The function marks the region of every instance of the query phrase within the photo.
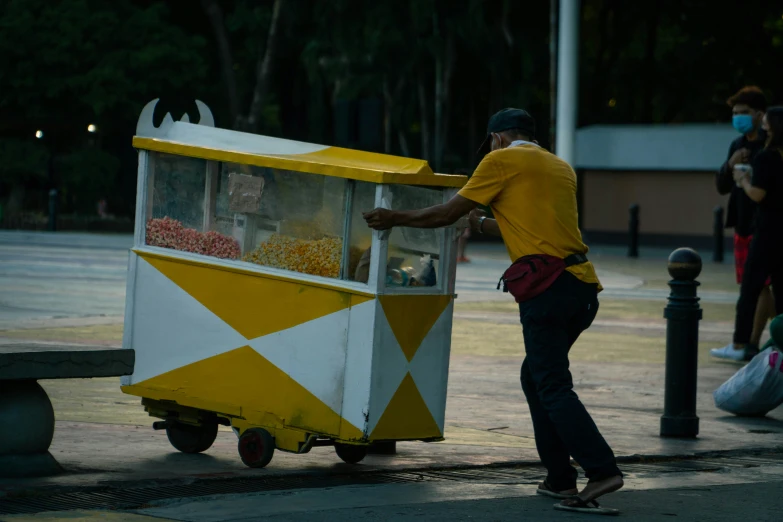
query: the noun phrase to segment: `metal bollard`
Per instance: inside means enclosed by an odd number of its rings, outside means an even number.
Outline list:
[[[57,190],[52,188],[49,192],[49,206],[48,231],[56,231],[57,211]]]
[[[701,273],[702,263],[699,253],[689,248],[679,248],[671,254],[668,261],[668,271],[673,279],[669,283],[671,290],[668,304],[664,311],[664,316],[667,320],[666,345],[666,365],[664,410],[660,425],[660,437],[697,437],[699,430],[699,419],[696,414],[696,402],[699,322],[702,318],[702,311],[698,303],[697,290],[699,284],[695,279]]]
[[[632,204],[629,209],[629,230],[628,257],[635,258],[639,257],[639,204]]]
[[[724,211],[722,206],[717,206],[714,210],[714,217],[713,234],[714,240],[713,261],[717,263],[722,263],[724,260]]]

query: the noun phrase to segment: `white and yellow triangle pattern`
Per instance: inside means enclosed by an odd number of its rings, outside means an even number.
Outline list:
[[[438,439],[443,434],[452,312],[452,296],[378,296],[320,287],[250,271],[217,267],[140,251],[132,255],[135,271],[132,288],[132,303],[126,343],[137,352],[134,374],[124,382],[123,392],[157,400],[172,400],[182,405],[238,417],[260,426],[293,427],[344,440],[371,440]]]

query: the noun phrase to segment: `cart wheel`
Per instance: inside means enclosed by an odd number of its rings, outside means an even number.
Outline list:
[[[240,437],[238,441],[238,452],[244,464],[249,467],[254,468],[263,468],[270,462],[273,456],[275,447],[274,439],[270,433],[262,428],[252,428],[245,431]]]
[[[363,460],[368,455],[368,446],[345,444],[335,442],[335,449],[338,456],[345,462],[349,464],[356,464]]]
[[[197,426],[186,424],[179,422],[171,421],[166,428],[166,432],[169,440],[173,447],[181,452],[190,454],[199,453],[205,451],[211,447],[217,437],[218,429],[217,423],[205,423]]]

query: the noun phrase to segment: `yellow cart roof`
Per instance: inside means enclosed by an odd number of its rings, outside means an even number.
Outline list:
[[[460,188],[467,182],[467,176],[434,174],[426,161],[402,157],[306,143],[211,127],[211,113],[206,119],[202,111],[202,122],[195,124],[184,121],[175,121],[167,114],[160,127],[154,127],[151,122],[155,99],[142,112],[133,141],[134,148],[213,160],[310,173],[383,184],[402,184]],[[209,111],[201,103],[199,109]]]

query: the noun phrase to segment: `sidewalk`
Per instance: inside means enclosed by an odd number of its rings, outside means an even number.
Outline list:
[[[445,441],[440,443],[399,443],[397,456],[370,456],[356,468],[341,463],[331,448],[316,448],[304,456],[277,452],[269,467],[259,471],[245,468],[236,452],[236,436],[228,430],[221,431],[214,446],[203,455],[182,455],[171,448],[164,433],[153,431],[137,400],[120,393],[115,379],[84,380],[76,387],[66,381],[43,382],[53,401],[58,420],[51,452],[70,473],[43,479],[0,479],[0,493],[54,486],[88,486],[157,480],[241,477],[355,472],[357,468],[365,471],[415,469],[509,463],[538,462],[530,421],[518,382],[519,358],[455,354],[451,365]],[[783,429],[783,410],[778,409],[765,419],[742,419],[719,412],[713,405],[710,392],[734,372],[737,366],[717,364],[702,367],[699,379],[698,413],[701,418],[701,434],[696,440],[664,439],[657,436],[663,398],[662,388],[663,366],[656,363],[614,363],[578,361],[573,370],[577,390],[618,457],[688,456],[708,452],[742,451],[780,448]]]
[[[522,336],[511,300],[495,288],[497,278],[508,263],[500,246],[480,244],[468,251],[474,262],[459,267],[447,414],[446,441],[437,444],[399,443],[397,456],[371,456],[354,468],[342,463],[331,448],[316,448],[304,456],[277,452],[269,468],[254,471],[243,466],[237,454],[235,434],[222,430],[214,446],[203,455],[182,455],[170,447],[164,432],[155,432],[137,399],[120,393],[118,379],[41,382],[53,399],[57,425],[51,452],[69,472],[60,476],[36,479],[0,479],[0,496],[73,488],[122,487],[138,482],[181,483],[209,478],[216,479],[335,474],[385,470],[410,470],[538,461],[527,408],[519,384],[519,368],[523,355]],[[606,290],[595,326],[585,333],[573,350],[573,370],[576,389],[619,457],[685,456],[709,452],[742,452],[757,449],[777,450],[783,441],[783,407],[762,419],[741,419],[715,410],[710,393],[740,367],[709,359],[708,350],[729,340],[736,291],[731,264],[705,266],[702,279],[705,316],[701,329],[698,407],[702,430],[697,440],[660,439],[658,429],[663,401],[664,354],[665,256],[661,253],[631,261],[594,249],[594,258]],[[77,235],[60,238],[0,234],[0,341],[72,342],[119,346],[121,336],[127,239]]]
[[[189,522],[246,521],[259,520],[323,522],[342,521],[440,521],[473,520],[504,522],[510,520],[559,521],[568,520],[595,521],[595,514],[567,514],[553,510],[553,500],[534,494],[534,486],[505,485],[474,487],[449,486],[436,488],[417,485],[389,485],[373,488],[374,502],[362,501],[367,488],[349,488],[336,498],[330,491],[294,491],[295,501],[288,495],[270,493],[229,498],[187,502],[143,510],[144,515],[170,518]],[[693,475],[676,480],[638,480],[638,487],[633,483],[607,501],[628,520],[669,521],[676,517],[686,520],[735,522],[739,520],[766,521],[779,521],[781,504],[778,499],[782,481],[761,482],[757,477],[734,478],[721,483]],[[157,519],[140,519],[139,522],[153,522]]]

